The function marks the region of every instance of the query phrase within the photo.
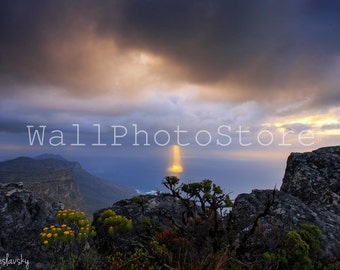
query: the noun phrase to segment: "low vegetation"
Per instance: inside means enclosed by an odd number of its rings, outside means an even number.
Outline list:
[[[137,221],[118,214],[111,209],[103,210],[93,222],[96,226],[91,226],[90,221],[84,213],[69,209],[59,211],[56,218],[56,223],[44,228],[40,235],[43,247],[51,258],[51,269],[109,269],[116,270],[129,269],[133,270],[174,269],[212,270],[225,269],[281,269],[326,270],[339,269],[340,263],[326,261],[322,256],[320,248],[322,241],[320,228],[313,225],[303,224],[298,228],[289,231],[273,249],[265,251],[260,259],[252,264],[243,262],[238,256],[235,247],[231,243],[235,237],[228,224],[228,207],[233,206],[228,193],[224,193],[222,189],[210,180],[206,179],[199,182],[184,184],[175,176],[169,176],[164,179],[163,184],[168,190],[167,196],[171,196],[182,202],[187,211],[182,223],[165,229],[158,226],[146,215]],[[143,197],[136,196],[131,200],[142,208],[140,212],[144,213],[144,206]]]

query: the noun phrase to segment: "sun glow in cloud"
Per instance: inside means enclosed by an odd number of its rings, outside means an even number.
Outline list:
[[[338,109],[325,113],[316,115],[302,116],[298,117],[294,116],[284,118],[275,119],[272,123],[268,122],[261,125],[264,127],[275,127],[279,131],[284,131],[288,128],[295,125],[302,125],[312,130],[320,135],[340,135],[340,124],[338,116]]]
[[[181,164],[181,161],[180,148],[178,145],[174,145],[172,148],[173,154],[171,166],[168,168],[168,172],[177,175],[183,172],[183,168]]]
[[[316,127],[321,127],[327,125],[337,124],[338,122],[338,120],[336,116],[332,115],[311,115],[313,116],[308,116],[299,118],[286,120],[287,121],[277,122],[276,121],[275,126],[278,127],[290,124],[297,123],[315,126]]]

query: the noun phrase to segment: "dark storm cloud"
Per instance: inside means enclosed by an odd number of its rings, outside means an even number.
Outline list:
[[[287,35],[292,35],[291,30],[285,16],[294,16],[294,10],[288,5],[282,7],[268,2],[257,3],[253,2],[227,1],[173,1],[125,1],[117,2],[110,10],[101,5],[100,17],[97,21],[98,33],[113,34],[120,41],[123,46],[142,47],[149,49],[167,57],[177,63],[184,66],[187,75],[198,81],[207,82],[224,79],[230,72],[243,69],[257,58],[265,54],[277,61],[275,53],[283,53],[289,49],[292,38],[287,39]],[[115,17],[109,12],[113,10]]]
[[[314,81],[320,79],[335,54],[339,52],[339,43],[340,39],[337,33],[340,20],[335,11],[340,4],[334,1],[323,3],[315,1],[287,1],[283,2],[265,1],[182,1],[178,0],[164,1],[142,1],[135,0],[114,2],[111,7],[105,5],[99,5],[97,24],[97,29],[99,33],[116,36],[123,46],[142,47],[161,54],[182,67],[181,73],[196,82],[211,83],[227,79],[244,79],[248,86],[252,85],[257,88],[265,87],[264,91],[268,90],[267,86],[279,85],[283,87],[291,81],[299,79],[303,81],[308,80]]]
[[[319,108],[323,108],[329,106],[339,106],[340,102],[340,86],[338,85],[331,87],[322,89],[320,95],[316,96],[312,102],[311,101],[310,107]]]
[[[0,79],[3,86],[21,83],[28,83],[34,85],[53,85],[66,88],[69,93],[96,92],[100,90],[100,76],[89,76],[93,67],[100,66],[100,61],[94,62],[90,55],[97,53],[102,47],[82,50],[88,40],[80,38],[92,31],[95,38],[112,39],[122,52],[132,49],[143,50],[166,59],[166,76],[191,83],[212,86],[206,95],[228,98],[227,88],[240,92],[234,97],[243,100],[259,99],[275,95],[275,91],[287,92],[287,96],[304,91],[298,88],[310,84],[316,84],[324,79],[325,75],[334,63],[334,57],[339,53],[340,39],[338,32],[340,21],[337,11],[340,7],[339,1],[232,1],[174,0],[86,1],[35,1],[1,1],[0,17],[1,54]],[[117,57],[107,50],[105,57]],[[10,88],[0,87],[3,92]],[[72,42],[77,45],[70,50]]]
[[[35,0],[29,1],[20,0],[16,1],[2,1],[0,4],[0,34],[1,38],[0,47],[0,57],[1,61],[0,70],[0,74],[1,92],[10,95],[22,90],[31,91],[32,87],[41,88],[53,87],[65,89],[66,94],[78,94],[83,90],[81,89],[89,80],[89,75],[86,69],[91,63],[88,59],[87,49],[83,49],[81,37],[91,23],[87,14],[88,10],[82,6],[82,1],[48,1]],[[94,92],[99,89],[93,89]]]
[[[0,28],[1,44],[0,42],[1,62],[0,68],[1,76],[0,78],[3,85],[1,91],[6,91],[10,93],[16,90],[15,85],[20,84],[27,84],[39,85],[43,83],[49,83],[53,82],[53,74],[55,66],[51,61],[51,57],[46,50],[48,40],[58,33],[58,23],[65,19],[65,15],[58,6],[57,2],[54,10],[50,5],[51,1],[40,1],[36,0],[30,1],[22,1],[2,1],[0,11]],[[68,28],[64,27],[65,31]]]

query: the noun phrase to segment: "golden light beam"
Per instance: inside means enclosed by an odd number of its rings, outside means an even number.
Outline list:
[[[172,148],[173,153],[172,162],[171,166],[168,168],[168,172],[170,173],[174,173],[172,174],[177,175],[183,172],[183,168],[181,164],[181,159],[180,148],[178,145],[174,145]]]

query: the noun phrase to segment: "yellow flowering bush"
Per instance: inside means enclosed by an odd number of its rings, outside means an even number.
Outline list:
[[[75,239],[74,238],[74,231],[69,227],[68,227],[64,224],[62,224],[66,226],[60,227],[56,227],[53,225],[43,228],[42,232],[40,234],[41,240],[44,245],[48,247],[50,247],[54,245],[58,242],[60,241],[64,243],[70,242]]]
[[[95,264],[97,259],[95,250],[90,245],[92,242],[91,238],[97,235],[94,226],[91,226],[89,218],[86,217],[85,213],[71,209],[64,210],[59,210],[56,217],[56,224],[43,228],[40,234],[40,239],[51,259],[50,269],[66,270],[67,269],[77,269],[81,265],[85,269],[95,269]],[[85,263],[88,267],[84,267]]]
[[[57,214],[56,221],[60,224],[56,225],[52,225],[44,228],[40,234],[41,240],[44,246],[49,247],[55,246],[59,243],[70,243],[74,241],[80,241],[88,239],[88,237],[93,237],[97,234],[93,226],[90,226],[90,220],[86,216],[84,212],[77,211],[72,209],[67,209],[65,210],[59,210]]]

